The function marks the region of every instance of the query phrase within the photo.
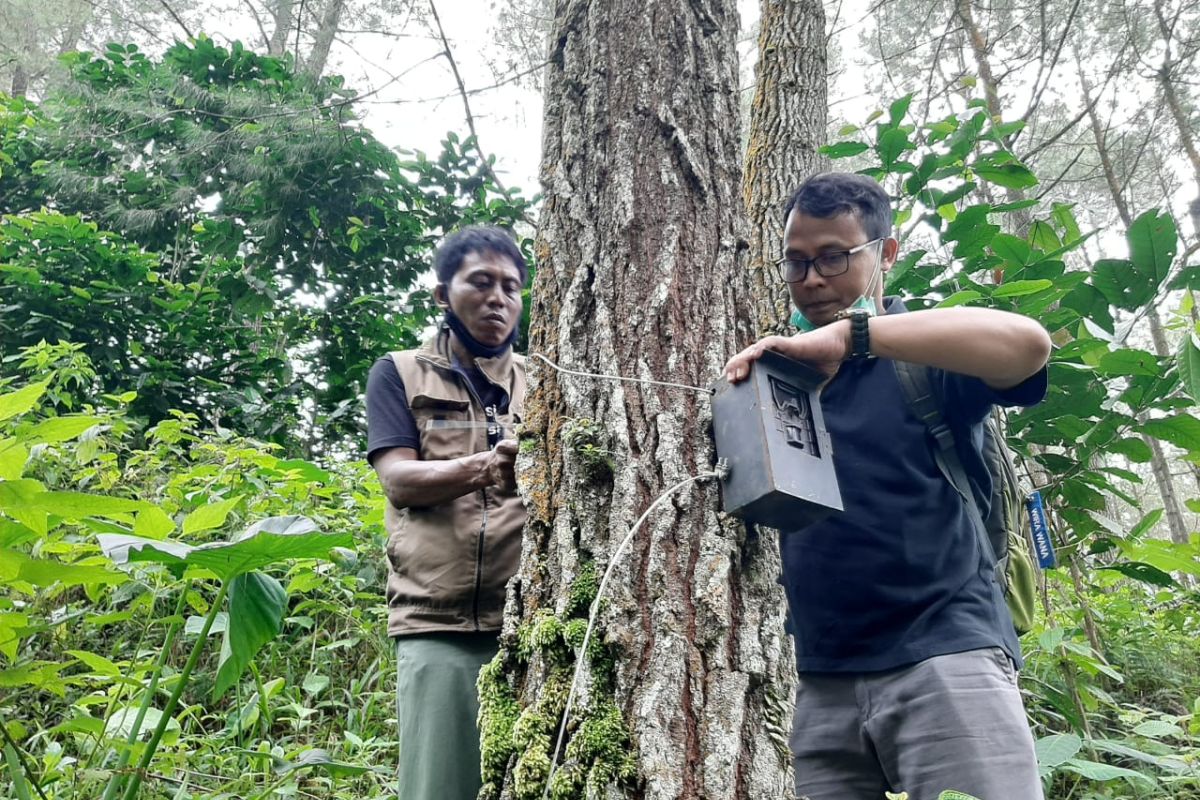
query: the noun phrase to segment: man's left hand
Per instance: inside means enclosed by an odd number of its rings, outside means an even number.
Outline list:
[[[806,363],[830,377],[836,373],[840,365],[850,354],[850,323],[845,320],[838,320],[813,331],[796,334],[790,337],[778,336],[768,336],[748,347],[729,360],[724,369],[725,377],[732,383],[736,383],[748,377],[752,362],[758,359],[764,351],[771,350],[794,360]]]

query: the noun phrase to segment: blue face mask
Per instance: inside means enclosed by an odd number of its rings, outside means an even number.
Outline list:
[[[802,332],[810,332],[816,329],[817,326],[813,325],[799,310],[794,310],[790,318],[791,324]],[[873,300],[864,296],[855,301],[848,309],[863,309],[867,311],[869,315],[874,316],[878,313]]]

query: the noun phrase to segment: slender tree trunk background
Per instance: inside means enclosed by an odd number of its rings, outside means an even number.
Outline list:
[[[743,195],[748,218],[750,278],[756,295],[772,301],[760,304],[761,315],[755,320],[759,334],[784,332],[792,305],[786,286],[778,280],[772,261],[780,256],[783,225],[782,209],[791,192],[805,179],[829,165],[817,149],[825,143],[827,120],[827,66],[824,7],[818,0],[761,0],[755,94],[751,106],[743,188]]]
[[[529,352],[544,354],[565,367],[701,385],[715,381],[726,358],[753,338],[754,303],[743,266],[746,246],[741,206],[735,40],[738,24],[734,0],[561,0],[556,4],[546,88],[542,178],[546,194],[540,224]],[[776,545],[719,513],[718,487],[710,481],[689,485],[656,509],[616,567],[599,616],[599,636],[614,655],[611,702],[619,709],[636,755],[636,775],[615,796],[643,798],[790,798],[786,739],[788,700],[777,687],[789,685],[792,660],[784,630]],[[517,656],[532,619],[563,614],[590,561],[601,573],[640,514],[669,486],[714,467],[709,400],[700,392],[562,376],[533,361],[519,474],[530,512],[521,567],[510,588],[502,650],[506,684],[526,711],[566,693],[561,680],[548,689],[555,668],[543,654]],[[542,769],[527,748],[511,757],[502,796]],[[585,690],[571,719],[584,717],[605,699]],[[529,721],[516,723],[520,732],[537,727]]]

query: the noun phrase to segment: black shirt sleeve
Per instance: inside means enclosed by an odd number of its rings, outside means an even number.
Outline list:
[[[405,389],[394,362],[389,355],[376,360],[370,371],[367,384],[366,399],[368,437],[367,459],[370,464],[383,451],[397,447],[404,447],[419,450],[420,441],[419,434],[414,418],[409,408]]]

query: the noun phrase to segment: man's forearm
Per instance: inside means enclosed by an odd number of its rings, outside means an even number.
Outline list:
[[[399,508],[432,506],[442,504],[491,485],[492,481],[488,470],[489,452],[482,452],[453,459],[438,461],[410,460],[396,460],[389,462],[380,477],[386,494],[393,506]]]
[[[949,371],[978,377],[993,388],[1007,388],[1017,385],[1038,371],[1048,360],[1051,344],[1048,334],[1036,321],[1016,314],[989,309],[954,308],[927,310],[872,318],[870,322],[870,350],[875,356],[924,364]]]

